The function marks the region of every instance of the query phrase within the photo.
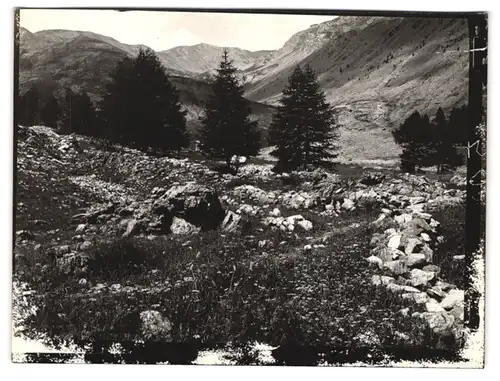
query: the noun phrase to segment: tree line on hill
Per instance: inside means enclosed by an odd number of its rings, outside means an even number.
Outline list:
[[[103,138],[107,140],[141,149],[179,150],[188,146],[190,139],[195,138],[200,139],[200,148],[211,158],[224,161],[229,168],[234,156],[254,156],[258,154],[262,141],[256,120],[251,119],[251,110],[243,96],[243,85],[237,76],[237,72],[225,48],[215,76],[211,79],[212,91],[205,103],[200,130],[196,136],[191,136],[186,129],[186,111],[182,109],[179,93],[171,81],[155,52],[149,49],[141,49],[135,58],[125,57],[110,75],[111,79],[99,101],[94,104],[88,94],[81,90],[65,88],[57,98],[53,93],[43,96],[35,86],[18,98],[16,110],[17,124],[30,125],[42,124],[56,128],[62,133],[75,133]],[[278,172],[312,168],[331,164],[331,160],[337,156],[338,148],[336,144],[338,137],[335,113],[320,87],[315,73],[308,65],[302,68],[298,64],[289,78],[269,130],[269,144],[276,146],[272,153],[278,160],[275,168]],[[447,122],[441,110],[436,116],[434,123],[430,123],[428,117],[414,112],[394,133],[394,139],[403,146],[402,167],[403,171],[414,171],[420,167],[437,165],[439,171],[458,162],[454,149],[454,144],[460,144],[465,137],[466,128],[462,129],[466,108],[454,109]]]
[[[455,168],[463,164],[463,158],[457,150],[457,146],[466,146],[468,137],[467,134],[467,106],[453,108],[447,119],[441,107],[438,109],[432,123],[426,114],[421,115],[418,111],[413,112],[397,129],[392,132],[393,137],[396,143],[402,147],[402,152],[400,156],[401,164],[401,171],[413,173],[425,167],[435,167],[438,174],[442,173]]]
[[[81,90],[65,88],[57,100],[53,93],[43,97],[35,86],[19,97],[16,109],[17,123],[21,125],[33,125],[42,124],[56,128],[62,133],[75,133],[104,138],[110,141],[143,149],[152,148],[170,150],[178,150],[187,146],[191,137],[186,129],[186,112],[182,109],[178,91],[171,82],[156,54],[151,49],[141,49],[135,58],[125,57],[111,74],[111,80],[97,104],[93,104],[88,94]],[[335,124],[333,110],[326,101],[312,69],[308,66],[303,70],[297,66],[282,97],[282,103],[273,119],[269,141],[277,147],[273,153],[278,159],[278,169],[290,170],[312,165],[321,165],[328,159],[334,157]],[[234,156],[256,156],[261,148],[261,138],[257,120],[251,119],[251,110],[243,95],[243,85],[237,76],[237,72],[225,48],[215,77],[211,80],[212,92],[205,103],[199,134],[200,148],[212,158],[224,161],[229,167]]]

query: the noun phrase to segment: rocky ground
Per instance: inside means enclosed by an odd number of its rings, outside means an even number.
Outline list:
[[[16,241],[14,255],[15,306],[22,319],[16,320],[15,334],[28,338],[43,337],[54,345],[62,341],[81,345],[100,345],[100,351],[109,351],[117,343],[130,352],[131,343],[242,343],[255,341],[278,347],[289,345],[319,345],[382,349],[390,347],[458,348],[462,342],[464,290],[460,280],[464,255],[459,246],[452,250],[446,225],[435,217],[462,212],[465,194],[462,176],[434,179],[366,169],[349,175],[320,171],[277,174],[272,171],[273,163],[262,159],[242,166],[236,175],[223,172],[221,165],[185,152],[174,157],[156,157],[128,148],[108,145],[97,140],[71,135],[62,137],[46,127],[18,128],[16,189]]]

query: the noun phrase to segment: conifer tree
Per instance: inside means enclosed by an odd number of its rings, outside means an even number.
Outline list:
[[[413,173],[422,167],[432,165],[434,151],[431,125],[427,114],[422,116],[416,110],[395,130],[392,132],[395,142],[402,146],[402,152],[400,156],[401,162],[401,169],[405,172]]]
[[[170,81],[161,62],[154,51],[142,48],[134,59],[126,58],[118,65],[115,71],[111,76],[112,80],[99,107],[106,135],[111,139],[126,143],[131,143],[143,149],[151,148],[177,149],[187,146],[189,141],[186,128],[185,112],[181,110],[181,105],[178,91]]]
[[[229,167],[232,156],[253,156],[258,153],[260,146],[260,135],[256,121],[250,119],[251,110],[248,101],[243,98],[243,88],[236,75],[236,70],[228,56],[228,50],[224,49],[222,58],[216,75],[212,82],[212,91],[207,100],[202,118],[201,143],[201,149],[215,159],[224,160]]]
[[[468,141],[468,108],[466,104],[462,106],[453,108],[450,113],[448,122],[452,136],[453,143],[463,145],[461,146],[466,146]]]
[[[50,94],[46,100],[41,108],[40,113],[40,118],[42,123],[47,126],[51,127],[56,128],[59,120],[60,114],[60,107],[58,102],[54,95]]]
[[[277,112],[274,116],[270,129],[270,142],[277,147],[272,153],[278,160],[277,169],[287,171],[310,166],[321,166],[325,164],[336,156],[336,151],[335,141],[338,137],[336,131],[334,110],[326,101],[324,93],[320,89],[317,79],[312,69],[307,65],[303,71],[298,65],[290,76],[288,85],[283,92]]]
[[[454,132],[451,128],[451,126],[448,122],[442,109],[439,107],[434,120],[434,140],[435,154],[434,158],[437,169],[437,173],[441,174],[445,168],[454,168],[461,164],[461,159],[454,145],[454,141],[457,140],[454,136]]]
[[[96,112],[93,104],[88,94],[84,91],[80,89],[74,90],[70,88],[66,88],[64,94],[62,105],[61,122],[61,132],[66,133],[74,133],[86,135],[95,135],[96,121]]]
[[[28,90],[25,94],[19,97],[18,120],[19,124],[26,126],[30,126],[38,124],[40,121],[39,109],[40,107],[40,93],[37,87],[33,87]]]

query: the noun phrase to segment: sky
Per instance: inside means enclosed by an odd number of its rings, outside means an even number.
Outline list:
[[[336,16],[292,15],[203,13],[152,11],[135,11],[121,12],[109,10],[77,10],[25,9],[20,11],[20,25],[32,32],[50,29],[63,29],[89,31],[111,37],[123,43],[132,44],[144,44],[158,51],[178,46],[206,43],[219,46],[236,47],[253,51],[279,49],[294,34],[312,25],[333,19]]]

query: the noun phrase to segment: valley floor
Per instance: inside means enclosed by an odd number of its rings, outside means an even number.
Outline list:
[[[262,351],[238,352],[236,363],[267,363],[260,356],[272,347],[275,364],[352,361],[348,351],[355,352],[367,362],[425,355],[457,359],[460,342],[440,333],[459,306],[438,310],[446,322],[429,326],[429,295],[444,301],[449,290],[463,290],[464,192],[450,181],[451,175],[429,182],[422,176],[405,177],[389,169],[371,186],[359,182],[376,171],[345,166],[337,174],[321,171],[276,175],[265,156],[241,168],[237,175],[223,173],[219,165],[199,157],[181,158],[154,157],[129,149],[78,136],[60,136],[46,127],[20,128],[17,152],[16,196],[16,242],[14,254],[14,278],[15,335],[34,340],[38,338],[53,348],[63,343],[86,349],[85,362],[200,362],[199,351],[226,345],[243,347],[249,343],[267,343]],[[437,297],[406,273],[394,274],[371,259],[380,246],[374,236],[392,239],[403,227],[398,219],[406,209],[415,221],[429,211],[441,224],[436,235],[441,243],[434,248],[433,269],[422,271],[433,274],[428,287],[448,291]],[[195,194],[205,194],[196,187],[214,190],[225,213],[224,222],[214,229],[203,228],[205,222],[174,217],[169,232],[154,230],[162,224],[153,217],[159,200],[173,188],[181,192],[191,183]],[[336,348],[336,354],[308,356],[296,348]],[[395,287],[408,287],[426,299],[423,304],[394,291]],[[378,273],[395,286],[391,288],[375,279]],[[42,361],[38,354],[30,361]],[[184,205],[194,202],[190,195]],[[405,259],[413,253],[400,253]]]

